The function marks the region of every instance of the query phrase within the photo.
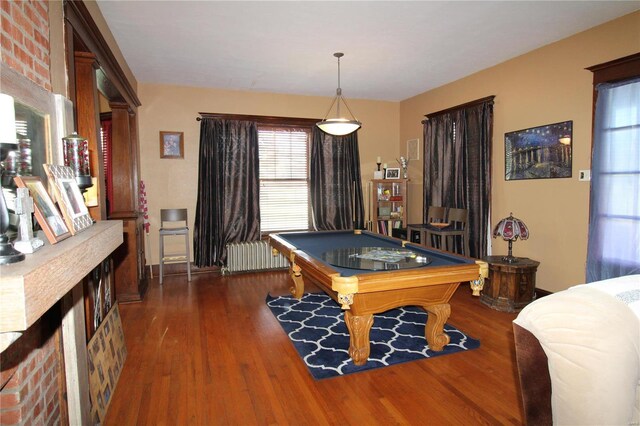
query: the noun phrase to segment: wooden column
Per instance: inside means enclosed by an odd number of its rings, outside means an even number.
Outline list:
[[[81,282],[63,298],[64,315],[62,321],[63,347],[68,408],[70,424],[86,425],[91,423],[90,414],[91,409],[89,383],[89,374],[87,366],[87,337],[85,333],[85,312],[83,302],[83,284]]]
[[[138,215],[138,154],[136,113],[129,108],[127,103],[111,102],[110,106],[112,110],[112,145],[111,150],[113,193],[110,218],[123,220],[125,244],[114,252],[116,297],[119,302],[130,302],[142,300],[147,287],[147,282],[144,272],[144,246],[142,224],[142,218]]]
[[[112,111],[112,137],[111,160],[113,171],[113,182],[114,192],[110,207],[111,211],[111,217],[116,218],[133,218],[137,217],[136,180],[137,156],[136,152],[137,147],[132,143],[129,113],[129,107],[127,103],[114,102],[110,102],[110,106]]]
[[[89,144],[90,164],[91,176],[96,178],[94,183],[98,198],[98,206],[88,207],[90,214],[94,220],[106,220],[106,205],[103,163],[102,158],[100,132],[99,101],[96,78],[96,72],[98,65],[94,54],[86,52],[75,52],[74,56],[77,129],[78,134],[87,139]]]

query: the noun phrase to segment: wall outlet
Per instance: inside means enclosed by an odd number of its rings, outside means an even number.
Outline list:
[[[590,181],[591,179],[591,174],[590,170],[580,170],[579,173],[579,181]]]

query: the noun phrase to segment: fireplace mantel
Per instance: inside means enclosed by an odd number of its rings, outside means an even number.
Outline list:
[[[58,301],[70,291],[104,259],[108,257],[123,241],[123,227],[121,221],[101,221],[72,237],[53,245],[47,245],[33,254],[28,255],[23,262],[0,266],[0,352],[4,350],[19,334],[27,329]]]

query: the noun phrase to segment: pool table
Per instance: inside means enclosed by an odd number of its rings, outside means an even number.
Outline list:
[[[365,231],[345,231],[297,232],[273,234],[269,236],[274,255],[281,252],[290,262],[290,273],[293,283],[291,293],[297,298],[301,298],[304,291],[304,280],[310,280],[340,304],[345,311],[345,321],[350,334],[350,355],[356,365],[366,364],[369,354],[369,335],[373,322],[373,314],[379,313],[402,306],[413,305],[421,306],[429,313],[424,335],[431,350],[440,351],[449,343],[450,338],[442,329],[450,314],[449,301],[459,284],[466,281],[471,282],[475,295],[479,295],[483,281],[488,273],[488,266],[485,262],[407,242],[402,240]],[[429,263],[410,269],[376,271],[348,268],[329,263],[322,258],[329,251],[337,249],[351,249],[355,247],[379,247],[391,249],[408,249],[423,257],[429,258]]]

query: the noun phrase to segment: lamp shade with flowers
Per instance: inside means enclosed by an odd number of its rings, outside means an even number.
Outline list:
[[[507,256],[501,259],[509,263],[514,263],[518,261],[518,259],[512,255],[512,243],[519,238],[523,240],[529,239],[529,230],[522,220],[514,217],[510,212],[510,216],[499,221],[493,231],[493,238],[500,237],[509,243]]]

